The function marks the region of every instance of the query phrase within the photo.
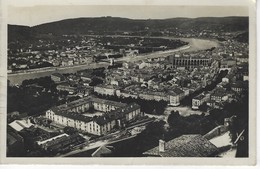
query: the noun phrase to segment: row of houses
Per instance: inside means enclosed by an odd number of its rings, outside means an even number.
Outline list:
[[[152,91],[147,91],[133,92],[117,87],[104,85],[94,86],[94,92],[95,92],[102,95],[107,95],[121,97],[125,97],[125,98],[129,97],[136,98],[140,98],[145,100],[149,100],[162,101],[160,100],[166,101],[170,104],[168,105],[176,106],[180,105],[180,102],[184,97],[189,95],[189,90],[187,89],[181,89],[177,87],[170,90],[166,92]]]
[[[235,97],[235,92],[233,91],[227,91],[226,89],[222,88],[217,88],[210,93],[203,93],[197,96],[192,99],[192,108],[195,109],[199,109],[199,107],[205,103],[206,103],[207,106],[214,108],[221,108],[222,105],[223,107],[223,103],[232,101]]]

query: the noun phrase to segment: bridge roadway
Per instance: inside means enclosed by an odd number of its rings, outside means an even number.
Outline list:
[[[74,73],[80,70],[89,69],[91,69],[103,67],[106,67],[110,64],[105,62],[101,62],[99,63],[95,63],[83,65],[79,65],[64,67],[54,67],[39,69],[31,70],[27,70],[22,72],[16,73],[9,73],[8,76],[8,80],[10,81],[10,85],[20,84],[25,80],[37,78],[42,77],[49,76],[54,73]],[[149,58],[165,57],[174,53],[182,51],[183,52],[191,52],[199,50],[203,50],[208,49],[214,47],[218,47],[218,43],[214,40],[210,40],[191,38],[183,38],[163,37],[159,37],[162,38],[175,39],[179,39],[183,41],[189,42],[189,45],[187,45],[171,50],[154,52],[152,53],[139,55],[134,57],[132,56],[125,57],[116,59],[115,61],[123,61],[134,62],[139,60],[143,60]]]

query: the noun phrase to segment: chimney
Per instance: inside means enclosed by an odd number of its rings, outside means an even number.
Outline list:
[[[160,139],[159,142],[159,152],[164,152],[165,150],[165,141]]]
[[[30,119],[28,117],[26,120],[26,124],[29,124],[30,123]]]

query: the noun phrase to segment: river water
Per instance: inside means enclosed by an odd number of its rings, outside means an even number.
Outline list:
[[[117,59],[116,61],[126,61],[133,62],[138,60],[142,60],[148,58],[166,57],[167,56],[181,51],[186,52],[191,52],[201,50],[205,50],[214,47],[218,47],[218,43],[214,40],[201,39],[193,38],[182,38],[164,37],[160,37],[162,38],[175,39],[179,39],[181,40],[189,43],[189,45],[183,46],[179,48],[171,50],[165,51],[161,51],[148,54],[144,55],[139,55],[133,58],[134,57],[126,57]],[[70,67],[56,68],[58,69],[52,68],[40,71],[33,71],[23,73],[9,74],[8,75],[9,84],[11,85],[20,84],[25,80],[37,78],[42,77],[49,76],[54,73],[74,73],[80,70],[88,69],[92,69],[96,68],[105,67],[109,65],[108,63],[96,63],[92,64],[84,65],[79,65]]]

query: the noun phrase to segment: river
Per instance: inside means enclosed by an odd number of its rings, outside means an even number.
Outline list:
[[[149,58],[167,57],[166,56],[182,51],[185,52],[192,52],[200,50],[205,50],[214,47],[218,47],[218,42],[214,40],[201,39],[193,38],[185,38],[163,37],[159,37],[162,38],[175,39],[179,39],[183,41],[187,42],[190,44],[175,49],[164,51],[153,52],[153,53],[139,55],[134,57],[130,56],[117,59],[114,61],[125,61],[132,62]],[[75,65],[77,66],[51,68],[42,70],[39,69],[34,71],[30,70],[31,71],[26,71],[22,73],[12,73],[8,74],[8,79],[10,83],[9,84],[11,85],[20,84],[25,80],[37,78],[42,77],[49,76],[54,73],[74,73],[80,70],[89,69],[91,69],[103,67],[107,67],[110,63],[92,63],[94,64],[80,65]]]

